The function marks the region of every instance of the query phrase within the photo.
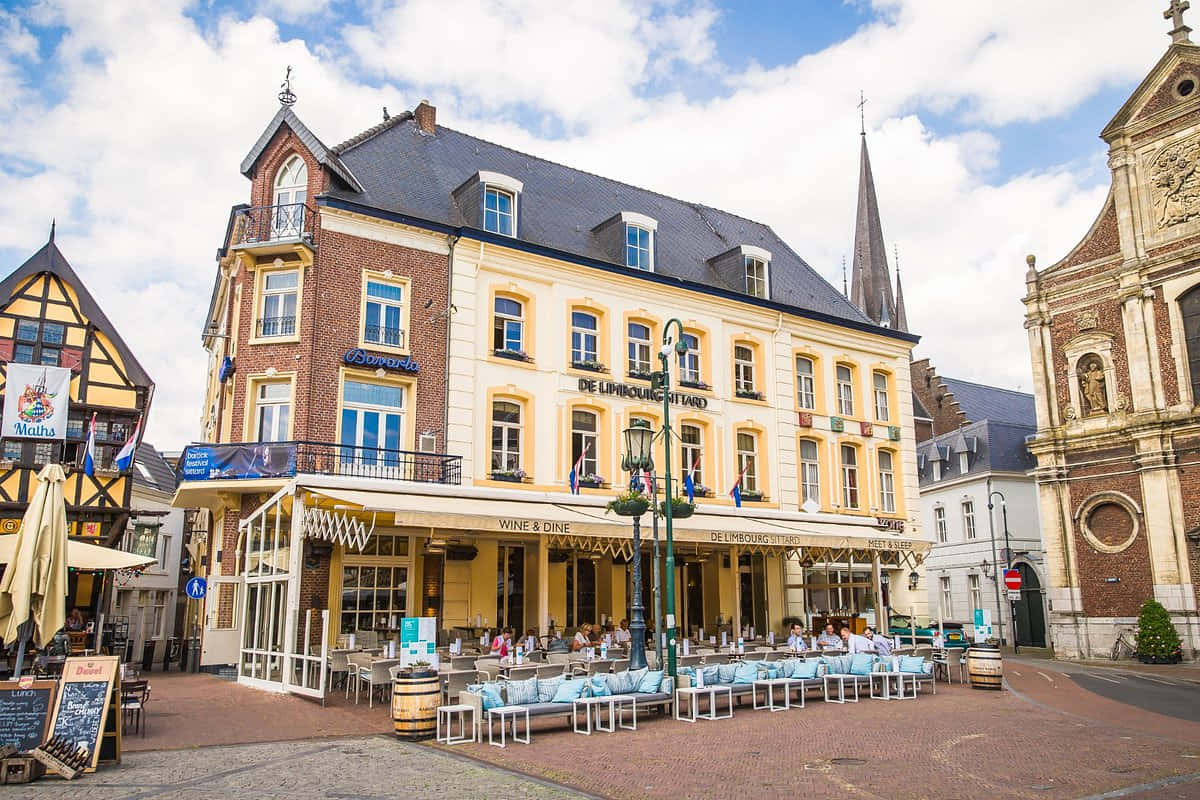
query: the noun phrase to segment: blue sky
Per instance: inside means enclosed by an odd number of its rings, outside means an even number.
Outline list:
[[[556,160],[768,222],[824,276],[840,285],[840,260],[851,249],[858,154],[858,91],[866,91],[868,133],[887,241],[900,250],[911,326],[925,337],[917,354],[931,357],[944,374],[1018,388],[1030,386],[1020,301],[1026,251],[1048,264],[1067,252],[1089,226],[1107,190],[1106,148],[1096,134],[1167,47],[1167,28],[1154,4],[1099,0],[1083,8],[1034,0],[879,0],[715,3],[698,0],[579,2],[560,0],[263,0],[249,5],[235,2],[39,0],[0,7],[0,175],[10,189],[0,201],[0,271],[15,268],[44,241],[51,217],[59,218],[59,243],[159,385],[147,436],[164,448],[178,447],[198,432],[205,360],[198,338],[215,271],[214,256],[230,205],[248,199],[237,165],[277,107],[274,96],[286,65],[294,66],[299,115],[326,143],[336,143],[377,122],[383,105],[396,113],[427,97],[439,108],[439,122]]]

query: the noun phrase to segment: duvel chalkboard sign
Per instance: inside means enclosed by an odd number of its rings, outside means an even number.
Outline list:
[[[46,740],[47,726],[54,701],[57,682],[52,680],[38,680],[25,679],[18,681],[0,681],[0,746],[8,745],[14,747],[20,752],[27,752],[35,748]]]
[[[72,744],[85,746],[91,755],[89,771],[94,770],[99,758],[100,743],[118,664],[118,657],[100,657],[68,658],[65,663],[58,697],[51,725],[51,735]]]

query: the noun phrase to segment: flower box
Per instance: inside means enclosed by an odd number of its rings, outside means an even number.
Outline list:
[[[693,492],[694,496],[708,498],[714,496],[714,491],[712,488],[702,485],[694,485]]]
[[[524,362],[531,362],[532,359],[524,350],[497,349],[493,351],[493,355],[497,357]]]
[[[740,399],[746,399],[760,401],[764,400],[764,395],[761,391],[753,390],[737,390],[734,395]]]
[[[679,380],[678,384],[681,388],[685,388],[704,391],[712,389],[710,385],[702,381]]]
[[[591,360],[585,360],[583,361],[572,361],[571,366],[574,369],[601,373],[606,371],[605,365],[597,361]]]
[[[581,488],[602,488],[605,486],[605,482],[604,478],[598,475],[590,475],[579,478],[578,482]]]
[[[631,379],[649,381],[652,377],[652,372],[648,371],[631,370],[627,372],[627,377]]]
[[[525,479],[526,475],[525,470],[497,470],[491,472],[491,479],[497,481],[520,483]]]
[[[741,497],[744,502],[761,502],[766,498],[761,492],[755,491],[741,491]]]
[[[672,519],[684,519],[692,516],[695,510],[695,505],[682,498],[675,498],[670,501]],[[659,503],[659,513],[664,516],[666,515],[666,507],[669,502],[665,500]]]

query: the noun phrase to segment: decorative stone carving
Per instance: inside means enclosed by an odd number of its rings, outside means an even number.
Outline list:
[[[1114,404],[1114,407],[1117,412],[1122,413],[1128,409],[1129,405],[1128,398],[1123,394],[1117,394]]]
[[[1063,417],[1069,422],[1074,421],[1077,417],[1077,413],[1075,407],[1068,403],[1063,410]]]
[[[1099,323],[1098,314],[1095,310],[1088,309],[1080,312],[1075,319],[1077,330],[1081,332],[1096,329]]]
[[[1082,410],[1087,416],[1107,413],[1108,407],[1106,388],[1106,380],[1103,363],[1099,356],[1090,353],[1080,359],[1077,366],[1077,372],[1082,402]]]
[[[1166,228],[1200,217],[1200,138],[1192,138],[1168,146],[1159,152],[1150,165],[1150,182],[1156,223],[1159,228]]]

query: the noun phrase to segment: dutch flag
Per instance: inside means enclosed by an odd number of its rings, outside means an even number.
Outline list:
[[[131,469],[134,461],[137,442],[140,436],[142,423],[142,417],[140,416],[134,430],[129,438],[118,453],[115,459],[115,464],[118,470],[123,471]]]
[[[688,503],[694,503],[695,488],[694,479],[694,471],[699,462],[699,458],[697,457],[686,473],[684,480],[684,486],[688,499]]]
[[[590,443],[586,444],[581,454],[569,473],[568,480],[571,494],[580,494],[580,480],[582,476],[581,472],[584,459],[590,447]]]
[[[729,494],[734,499],[735,507],[740,508],[742,503],[741,491],[740,486],[747,470],[750,464],[748,462],[738,477]]]
[[[96,433],[96,414],[94,413],[90,421],[88,437],[85,446],[84,462],[83,465],[84,473],[89,477],[94,476],[96,463],[95,449]]]

